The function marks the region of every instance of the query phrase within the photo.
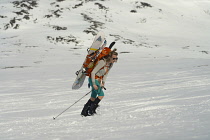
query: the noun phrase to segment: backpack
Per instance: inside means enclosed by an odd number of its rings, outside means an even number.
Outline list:
[[[108,56],[111,51],[111,49],[115,43],[116,42],[112,42],[109,47],[105,47],[101,50],[99,49],[92,53],[86,56],[86,58],[83,64],[83,74],[84,72],[86,76],[90,76],[91,73],[97,64],[99,60],[103,59],[104,57]]]

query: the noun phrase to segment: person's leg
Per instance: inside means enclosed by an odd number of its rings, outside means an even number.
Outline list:
[[[88,110],[88,115],[94,115],[92,114],[96,113],[96,108],[100,105],[98,105],[101,100],[103,99],[104,95],[104,93],[100,85],[100,82],[97,80],[95,80],[96,85],[98,86],[98,90],[95,90],[93,87],[92,81],[89,77],[89,83],[92,88],[92,92],[90,100],[92,101],[90,108]]]
[[[88,110],[90,109],[91,103],[92,105],[95,100],[96,100],[97,94],[97,93],[93,88],[91,95],[91,97],[88,101],[84,106],[83,111],[82,109],[81,115],[86,116],[88,115]]]
[[[91,97],[90,100],[94,102],[96,98]]]
[[[99,96],[96,98],[100,98],[98,99],[102,100],[104,96]]]
[[[89,110],[91,105],[95,100],[97,96],[97,94],[98,94],[96,90],[94,90],[94,88],[92,86],[92,82],[90,78],[88,79],[89,81],[89,83],[92,88],[91,98],[90,96],[90,98],[84,106],[81,113],[82,116],[88,116],[88,110]]]
[[[93,101],[88,111],[88,115],[92,115],[96,113],[96,110],[99,105],[98,105],[101,100],[103,99],[104,95],[104,93],[102,89],[98,91],[100,91],[100,93],[98,93],[98,96],[94,101],[92,100]]]
[[[88,114],[88,110],[89,110],[91,105],[93,102],[93,100],[92,102],[90,98],[84,106],[81,113],[82,116],[87,116]]]
[[[92,89],[91,98],[90,97],[91,101],[94,101],[96,98],[98,94],[97,89],[96,91],[93,87],[92,80],[90,77],[88,80],[90,85]],[[98,81],[96,79],[95,81],[98,83]]]
[[[94,103],[93,101],[88,111],[88,115],[91,115],[96,114],[96,110],[99,106],[99,103],[103,97],[102,96],[98,96],[95,100]]]

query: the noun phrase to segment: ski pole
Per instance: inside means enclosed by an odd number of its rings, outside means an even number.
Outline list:
[[[82,99],[89,94],[92,90],[87,93],[74,103],[63,111],[55,117],[53,117],[54,120],[59,117],[59,116],[65,112],[74,105]]]

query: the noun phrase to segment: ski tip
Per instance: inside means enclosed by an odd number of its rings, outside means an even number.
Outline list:
[[[109,46],[110,49],[114,46],[116,42],[112,42]]]

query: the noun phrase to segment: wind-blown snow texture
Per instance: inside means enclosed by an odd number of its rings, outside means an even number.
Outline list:
[[[99,140],[141,140],[210,140],[210,36],[210,0],[149,0],[145,1],[131,0],[25,0],[0,0],[0,7],[0,125],[0,140],[65,140],[69,139],[82,140],[86,139]],[[89,97],[87,96],[55,120],[53,118],[88,92],[87,80],[81,89],[72,91],[71,87],[76,77],[75,73],[81,66],[86,54],[86,49],[90,46],[95,34],[99,31],[104,31],[108,42],[116,41],[116,47],[119,53],[119,60],[114,66],[107,79],[105,97],[100,104],[98,114],[92,117],[81,117],[80,112]]]

